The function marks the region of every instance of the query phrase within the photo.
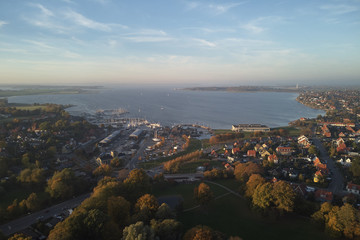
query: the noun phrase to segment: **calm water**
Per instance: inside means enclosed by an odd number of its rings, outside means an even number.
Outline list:
[[[323,111],[311,109],[301,104],[296,101],[297,94],[293,93],[281,93],[267,92],[245,93],[213,92],[189,91],[161,89],[146,89],[142,90],[128,89],[102,89],[99,93],[89,94],[59,95],[44,95],[28,96],[10,97],[8,102],[25,103],[45,103],[72,104],[77,106],[67,109],[71,114],[78,115],[85,112],[90,113],[94,113],[99,109],[110,109],[125,108],[131,113],[123,115],[127,117],[138,117],[145,118],[153,122],[159,122],[163,125],[172,125],[176,123],[197,123],[204,124],[213,128],[221,128],[226,129],[231,128],[231,124],[246,123],[258,123],[265,124],[271,127],[286,126],[289,122],[302,117],[315,117],[320,114],[324,114]]]

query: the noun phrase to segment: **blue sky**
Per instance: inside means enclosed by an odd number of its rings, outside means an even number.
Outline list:
[[[337,0],[319,1],[313,0],[293,1],[213,1],[157,0],[150,1],[80,0],[45,0],[41,1],[9,0],[0,0],[0,84],[18,83],[37,84],[97,84],[104,83],[194,85],[205,86],[209,85],[290,84],[360,84],[360,0]]]

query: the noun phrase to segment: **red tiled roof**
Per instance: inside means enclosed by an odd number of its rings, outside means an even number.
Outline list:
[[[328,192],[328,191],[322,189],[318,189],[315,193],[315,199],[319,200],[328,201],[332,201],[333,197],[333,196],[332,192]]]

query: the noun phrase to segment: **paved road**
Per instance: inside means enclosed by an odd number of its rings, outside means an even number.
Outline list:
[[[90,193],[88,193],[69,200],[42,210],[38,212],[17,219],[0,226],[0,231],[7,236],[22,230],[37,222],[39,218],[46,219],[58,214],[62,213],[65,209],[73,208],[81,204],[82,200],[83,201],[90,196]]]
[[[144,157],[144,154],[143,154],[145,150],[148,146],[152,146],[154,144],[152,140],[153,139],[148,138],[148,139],[141,140],[143,141],[139,144],[139,148],[138,150],[134,156],[125,167],[131,170],[136,168],[136,165],[139,157]]]
[[[324,162],[325,162],[332,173],[332,180],[329,185],[327,190],[332,192],[335,194],[342,195],[344,192],[344,179],[341,173],[337,167],[336,167],[334,162],[332,158],[330,158],[326,150],[320,140],[316,138],[313,138],[313,142],[319,150],[320,154],[319,158]]]

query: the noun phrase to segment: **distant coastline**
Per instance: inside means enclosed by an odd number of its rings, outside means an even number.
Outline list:
[[[298,93],[306,89],[292,86],[277,87],[275,86],[238,86],[236,87],[202,87],[184,88],[180,90],[195,91],[217,91],[238,92],[283,92]]]
[[[55,87],[51,86],[47,87],[41,87],[31,86],[33,87],[28,86],[20,87],[21,86],[8,87],[2,88],[0,85],[0,98],[4,98],[16,96],[38,95],[42,95],[69,94],[83,94],[96,93],[97,91],[100,87],[96,86],[97,87],[86,87],[88,86],[80,87],[68,87],[64,86],[60,87],[61,86]]]

